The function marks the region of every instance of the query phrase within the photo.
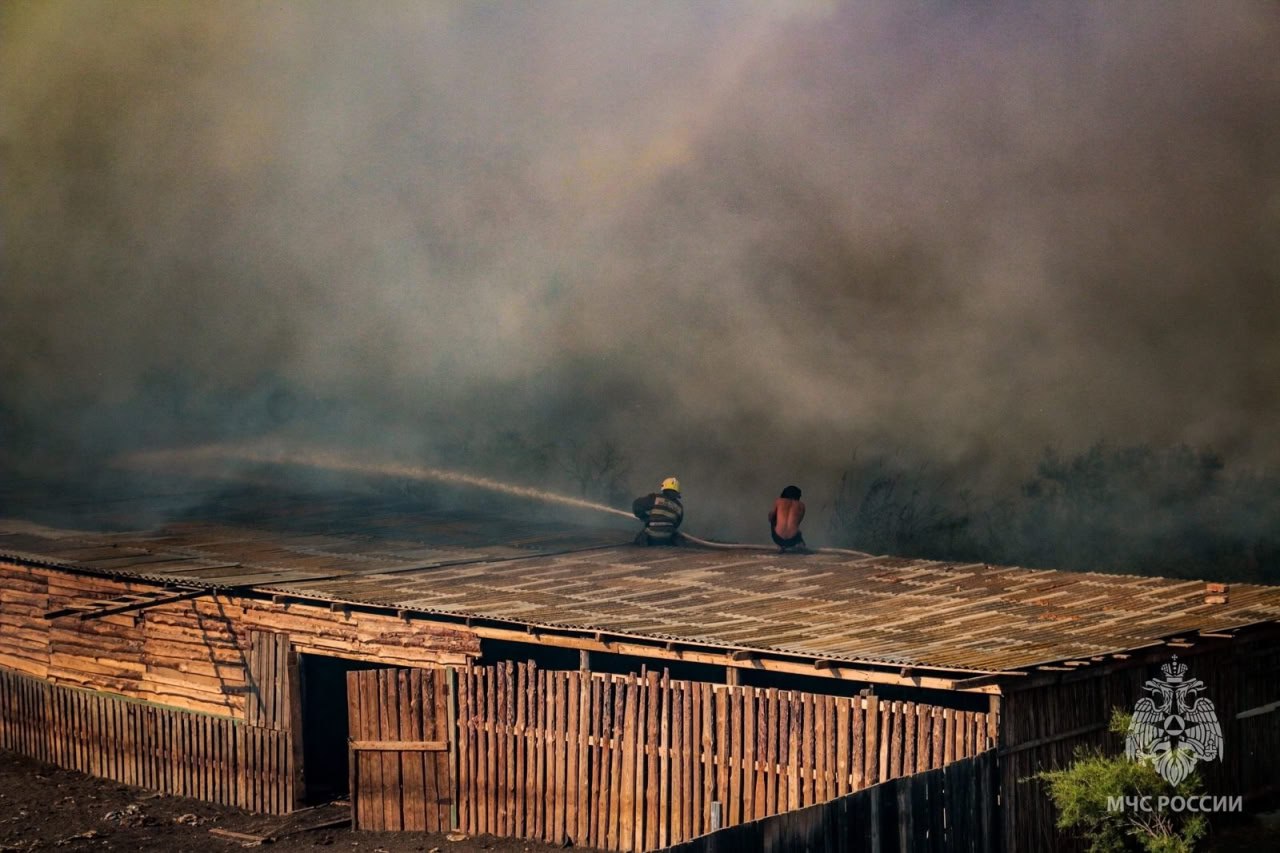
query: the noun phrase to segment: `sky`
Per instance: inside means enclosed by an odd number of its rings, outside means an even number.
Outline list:
[[[1045,446],[1073,450],[1098,442],[1210,445],[1237,465],[1274,465],[1280,386],[1280,5],[1268,2],[561,2],[13,2],[0,7],[0,462],[14,470],[101,478],[121,453],[222,442],[336,448],[374,459],[472,466],[520,479],[530,446],[616,447],[637,493],[676,473],[709,524],[757,516],[789,481],[823,503],[852,459],[888,452],[982,489],[1015,479]]]

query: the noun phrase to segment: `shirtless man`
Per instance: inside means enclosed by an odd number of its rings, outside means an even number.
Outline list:
[[[807,548],[799,528],[805,514],[805,506],[801,499],[801,490],[793,484],[785,488],[769,513],[772,540],[779,546],[780,552],[784,552],[789,548]]]

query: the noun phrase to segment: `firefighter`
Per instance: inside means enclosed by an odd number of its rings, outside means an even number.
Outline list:
[[[637,498],[633,503],[633,514],[646,524],[635,539],[636,544],[645,545],[674,545],[678,543],[678,531],[683,518],[683,509],[679,481],[674,477],[667,477],[661,484],[660,491]]]
[[[791,548],[808,550],[799,528],[805,514],[805,504],[800,500],[802,492],[797,486],[790,485],[783,489],[768,515],[771,529],[771,537],[782,553]]]

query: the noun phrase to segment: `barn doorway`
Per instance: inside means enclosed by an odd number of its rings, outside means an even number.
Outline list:
[[[301,713],[303,733],[303,803],[309,806],[349,797],[347,682],[347,673],[353,671],[386,668],[379,664],[311,654],[300,654]]]

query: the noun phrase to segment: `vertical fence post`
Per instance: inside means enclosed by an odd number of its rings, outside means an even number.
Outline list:
[[[446,667],[447,701],[447,724],[449,751],[450,796],[450,828],[455,830],[459,828],[458,798],[459,794],[458,768],[459,764],[458,756],[459,740],[457,729],[457,714],[456,699],[457,693],[456,672],[454,667]]]

